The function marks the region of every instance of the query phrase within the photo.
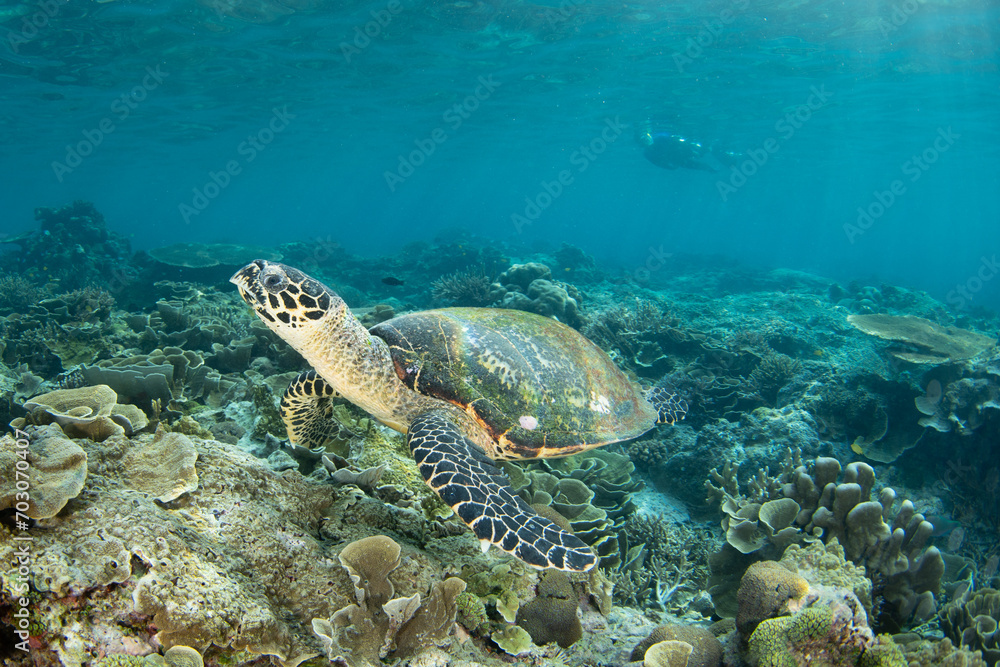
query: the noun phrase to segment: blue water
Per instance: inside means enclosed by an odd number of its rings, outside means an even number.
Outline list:
[[[940,298],[985,271],[1000,248],[1000,8],[994,1],[784,2],[566,2],[547,5],[497,0],[358,2],[235,0],[94,3],[54,0],[4,5],[0,45],[1,233],[35,229],[32,209],[83,199],[95,202],[113,229],[131,235],[135,249],[187,241],[228,241],[270,245],[298,239],[334,239],[354,252],[375,257],[445,230],[461,230],[531,248],[541,242],[571,241],[610,266],[638,268],[650,253],[718,253],[752,264],[807,270],[839,279],[877,279],[926,290]],[[731,173],[660,169],[645,161],[633,134],[648,119],[658,129],[768,159],[744,165],[745,183]],[[975,294],[977,304],[1000,305],[1000,280],[990,275]],[[524,216],[559,192],[530,224],[516,224]],[[858,228],[859,208],[882,214]],[[415,150],[420,167],[399,169]]]

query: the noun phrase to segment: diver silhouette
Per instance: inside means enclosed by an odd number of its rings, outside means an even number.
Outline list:
[[[659,167],[672,170],[682,168],[716,172],[739,161],[741,154],[731,151],[716,151],[698,142],[675,133],[663,132],[654,133],[646,128],[637,133],[636,140],[644,149],[644,157],[653,164]]]

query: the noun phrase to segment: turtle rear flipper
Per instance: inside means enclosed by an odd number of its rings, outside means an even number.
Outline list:
[[[333,442],[346,440],[352,435],[332,419],[333,409],[332,399],[338,396],[334,388],[313,370],[299,374],[289,385],[280,400],[280,415],[285,425],[290,443],[294,446],[301,446],[313,451],[325,450],[327,445]]]
[[[467,439],[444,413],[430,412],[413,419],[408,432],[408,445],[426,482],[456,513],[485,545],[492,544],[533,566],[571,571],[588,571],[597,563],[597,558],[587,545],[578,538],[538,515],[526,502],[514,494],[506,477],[478,447]]]
[[[656,386],[646,391],[646,399],[658,412],[657,424],[673,424],[684,419],[688,409],[687,402],[677,394],[661,386]]]

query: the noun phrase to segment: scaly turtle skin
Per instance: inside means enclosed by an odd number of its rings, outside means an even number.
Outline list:
[[[231,280],[261,319],[315,368],[293,380],[282,400],[282,414],[292,443],[313,448],[324,444],[329,435],[330,398],[339,394],[390,427],[407,435],[407,443],[424,479],[480,539],[484,549],[493,544],[533,566],[586,572],[598,559],[583,542],[537,514],[513,492],[493,460],[556,457],[639,436],[657,424],[683,418],[684,404],[662,388],[645,397],[598,347],[572,329],[556,321],[520,311],[466,308],[443,309],[401,316],[366,330],[334,292],[296,269],[258,259],[237,272]]]

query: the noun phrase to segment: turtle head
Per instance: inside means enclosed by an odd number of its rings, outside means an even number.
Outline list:
[[[278,263],[261,260],[255,260],[234,274],[229,281],[236,285],[242,298],[250,305],[265,324],[295,348],[301,352],[301,346],[312,340],[317,330],[321,330],[330,318],[341,316],[347,311],[347,306],[339,296],[320,282],[294,268]]]

